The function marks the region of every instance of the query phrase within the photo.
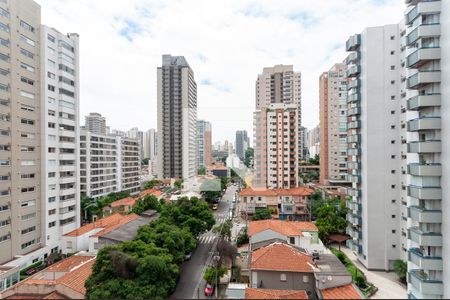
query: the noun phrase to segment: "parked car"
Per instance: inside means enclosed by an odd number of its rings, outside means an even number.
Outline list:
[[[217,210],[218,208],[218,204],[213,204],[212,209],[213,210]]]
[[[207,296],[208,297],[213,295],[214,291],[214,286],[210,285],[211,284],[206,284],[204,291],[205,296]]]

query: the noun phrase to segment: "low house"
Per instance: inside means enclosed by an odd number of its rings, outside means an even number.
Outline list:
[[[279,219],[298,220],[309,220],[308,200],[313,193],[313,190],[306,187],[298,187],[289,189],[245,188],[239,193],[240,201],[240,211],[245,214],[252,216],[257,209],[262,209],[266,208],[271,209],[278,215]]]
[[[91,274],[93,265],[95,262],[95,256],[77,255],[73,255],[50,266],[0,293],[0,298],[13,299],[84,299],[86,293],[85,282]]]
[[[110,231],[132,220],[137,218],[138,216],[134,214],[124,215],[118,213],[103,218],[78,228],[62,236],[61,246],[63,255],[64,254],[72,253],[80,251],[91,251],[95,249],[95,245],[98,241],[98,236],[95,235],[103,231],[103,232]]]
[[[251,253],[250,264],[250,269],[251,287],[260,289],[296,290],[305,291],[308,296],[315,296],[315,281],[312,267],[313,261],[311,256],[290,245],[283,243],[273,243],[256,250]]]
[[[140,193],[138,198],[141,199],[148,195],[150,195],[154,196],[159,200],[163,197],[164,193],[161,191],[155,188],[151,188],[153,189],[147,189],[143,191]]]
[[[269,289],[265,289],[245,288],[245,299],[309,299],[308,295],[305,291],[293,290],[283,290]]]
[[[254,250],[267,245],[273,242],[281,242],[295,246],[303,249],[309,253],[317,252],[318,253],[328,253],[328,251],[319,238],[318,233],[318,228],[313,223],[308,222],[273,220],[260,220],[258,221],[253,221],[249,223],[248,232],[249,237],[250,251]]]
[[[138,199],[136,198],[131,197],[127,197],[127,198],[120,199],[113,202],[107,206],[103,208],[103,211],[104,215],[110,215],[117,212],[127,213],[132,211],[133,206],[135,205]]]
[[[229,168],[225,166],[216,165],[212,165],[207,167],[206,172],[207,175],[213,175],[219,177],[229,177],[230,175],[230,170]]]

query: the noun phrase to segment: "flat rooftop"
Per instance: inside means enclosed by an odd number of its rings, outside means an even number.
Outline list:
[[[350,274],[344,264],[342,264],[340,260],[333,254],[320,254],[319,259],[314,261],[317,267],[317,268],[321,270],[319,271],[315,269],[315,272],[326,275],[350,275]]]
[[[151,217],[145,216],[140,216],[136,219],[129,222],[99,237],[99,239],[107,239],[113,241],[122,242],[129,241],[135,238],[139,227],[145,225],[149,224],[150,222],[159,218],[159,214],[155,213]]]

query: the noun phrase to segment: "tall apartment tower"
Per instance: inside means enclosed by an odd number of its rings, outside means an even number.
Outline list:
[[[79,139],[79,41],[79,34],[63,34],[52,28],[43,25],[40,29],[41,39],[41,94],[42,98],[41,107],[41,133],[42,153],[41,190],[43,213],[45,217],[45,242],[57,251],[62,235],[75,229],[80,225]]]
[[[31,0],[22,0],[18,1],[0,1],[0,178],[0,242],[0,264],[8,261],[17,256],[24,255],[40,248],[46,243],[44,233],[45,216],[40,212],[45,205],[41,200],[41,136],[40,55],[40,6]]]
[[[87,116],[85,116],[85,128],[90,132],[98,134],[107,134],[106,129],[106,119],[101,114],[93,112],[94,113],[91,113]]]
[[[450,282],[450,220],[449,216],[450,206],[450,110],[449,104],[450,95],[450,1],[431,1],[409,0],[405,20],[407,26],[405,43],[407,55],[405,62],[408,71],[406,80],[408,91],[405,106],[408,117],[407,123],[408,139],[407,149],[408,155],[408,223],[409,227],[408,234],[409,255],[408,260],[408,295],[410,299],[443,298],[450,298],[450,286],[444,284]]]
[[[198,161],[199,167],[205,167],[211,165],[212,158],[211,141],[211,123],[203,120],[199,120],[197,121],[198,151]]]
[[[246,130],[238,130],[240,131],[236,131],[235,144],[236,151],[236,155],[243,161],[245,158],[245,154],[247,149],[249,145],[248,140],[248,135]]]
[[[255,163],[256,175],[253,180],[253,184],[257,187],[287,188],[298,186],[298,166],[302,146],[301,139],[301,73],[293,72],[293,65],[277,65],[270,68],[264,68],[263,73],[258,75],[256,82],[256,110],[254,114],[254,133]],[[292,119],[294,115],[296,119],[294,123]],[[284,149],[288,145],[288,152]]]
[[[342,63],[337,63],[328,72],[324,72],[320,77],[319,82],[320,116],[320,183],[326,185],[347,185],[347,179],[347,89],[346,64]]]
[[[155,158],[156,154],[157,147],[156,138],[156,130],[154,129],[150,129],[144,133],[143,149],[144,153],[144,158],[149,158],[147,159],[152,160]]]
[[[158,157],[157,161],[158,165],[158,178],[189,178],[195,176],[197,172],[197,105],[197,85],[194,79],[194,74],[187,61],[183,56],[162,55],[162,66],[157,68],[157,123]]]
[[[404,77],[404,70],[402,66],[404,31],[401,24],[367,28],[362,33],[350,37],[346,44],[347,51],[351,52],[346,60],[348,84],[347,106],[348,150],[348,180],[352,186],[348,191],[350,212],[347,217],[350,224],[347,232],[353,239],[348,241],[348,246],[358,254],[359,259],[366,268],[373,269],[392,270],[394,261],[398,259],[406,260],[407,253],[406,168],[407,153],[406,149],[405,110],[402,99],[405,88]]]

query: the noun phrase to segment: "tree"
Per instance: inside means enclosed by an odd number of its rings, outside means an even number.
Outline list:
[[[243,227],[245,228],[242,228],[237,237],[236,243],[238,247],[249,242],[249,238],[248,234],[247,227]]]
[[[149,189],[151,189],[155,187],[156,186],[161,184],[161,181],[156,179],[154,179],[144,184],[144,190]]]
[[[228,178],[226,177],[220,177],[221,188],[222,192],[224,190],[226,190],[228,181]]]
[[[181,189],[183,184],[183,180],[181,179],[177,180],[174,182],[174,187],[179,190]]]
[[[252,162],[254,158],[254,149],[250,147],[246,149],[245,156],[244,164],[249,168],[251,167]]]
[[[224,239],[230,240],[231,239],[231,235],[232,221],[230,220],[226,220],[225,222],[214,227],[213,230],[214,233],[218,233],[221,238]]]
[[[328,236],[334,233],[345,234],[346,229],[347,225],[346,217],[347,209],[342,204],[338,206],[331,205],[326,203],[325,205],[319,208],[317,214],[316,226],[319,228],[319,238],[326,242]]]
[[[206,282],[212,285],[216,285],[220,280],[225,274],[227,271],[228,270],[224,267],[217,267],[219,268],[214,267],[210,267],[205,270],[204,279]]]
[[[394,271],[397,275],[402,283],[406,283],[407,265],[407,264],[405,261],[401,260],[398,260],[394,261],[394,266],[393,264]]]
[[[310,158],[308,161],[309,164],[316,165],[320,165],[320,157],[317,153],[314,157],[315,158]]]
[[[198,175],[205,175],[206,173],[206,168],[204,167],[202,167],[198,169],[197,172]]]
[[[272,214],[271,210],[267,209],[257,209],[254,214],[252,218],[253,221],[262,220],[272,219]]]
[[[142,199],[138,200],[132,209],[132,212],[136,214],[140,214],[147,210],[151,209],[155,210],[158,208],[159,204],[158,200],[155,196],[151,195],[147,195]]]
[[[221,259],[226,258],[227,258],[231,261],[233,261],[236,255],[237,251],[237,247],[228,241],[223,240],[219,240],[221,241],[218,241],[216,248],[218,252]]]

